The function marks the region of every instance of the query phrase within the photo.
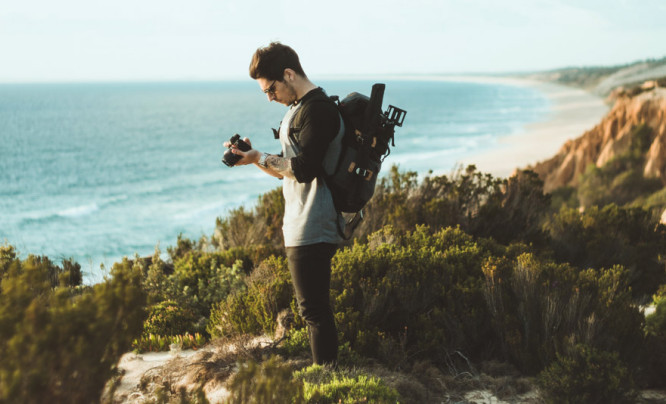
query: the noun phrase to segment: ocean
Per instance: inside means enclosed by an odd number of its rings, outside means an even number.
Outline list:
[[[251,166],[229,168],[221,163],[224,142],[236,133],[249,137],[256,149],[277,153],[280,145],[272,136],[286,109],[282,105],[268,102],[256,83],[249,79],[244,81],[179,83],[0,84],[0,243],[13,245],[24,259],[29,254],[49,256],[55,262],[68,258],[74,258],[90,276],[103,264],[108,268],[124,256],[152,255],[157,245],[163,251],[176,243],[178,234],[194,239],[213,234],[216,219],[241,206],[252,208],[260,194],[280,186],[280,182]],[[400,170],[449,174],[460,159],[495,147],[498,137],[521,132],[526,125],[545,119],[551,109],[548,99],[534,88],[484,82],[385,79],[384,110],[390,103],[407,111],[404,127],[396,129],[395,146],[383,166],[399,165]],[[346,95],[354,90],[369,95],[373,80],[315,80],[330,94]]]

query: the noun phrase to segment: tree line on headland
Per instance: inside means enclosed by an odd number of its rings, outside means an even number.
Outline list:
[[[540,399],[549,402],[633,402],[642,388],[666,388],[666,226],[658,221],[666,207],[666,189],[663,178],[642,176],[647,144],[666,134],[644,122],[626,131],[627,146],[598,166],[591,167],[569,184],[544,191],[543,173],[522,169],[506,180],[479,172],[474,166],[462,167],[450,175],[418,177],[416,173],[393,168],[381,179],[359,230],[334,256],[331,295],[341,342],[338,369],[308,366],[308,336],[296,308],[281,238],[281,217],[284,205],[280,188],[262,195],[252,209],[240,207],[217,219],[215,234],[194,241],[180,236],[164,261],[158,249],[153,257],[126,259],[113,265],[106,280],[95,285],[82,285],[81,266],[65,259],[59,266],[45,257],[20,257],[10,244],[0,248],[0,402],[110,402],[128,399],[114,394],[121,376],[116,369],[120,356],[133,349],[138,352],[234,345],[234,349],[219,349],[200,361],[197,375],[185,389],[166,377],[143,380],[137,391],[147,397],[143,402],[205,402],[216,385],[229,390],[228,402],[427,402],[462,401],[466,392],[484,387],[500,398],[515,397],[538,387]],[[256,345],[250,337],[271,336],[272,344]],[[646,317],[645,306],[655,311]]]

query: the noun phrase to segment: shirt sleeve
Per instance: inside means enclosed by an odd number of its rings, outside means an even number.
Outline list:
[[[295,178],[300,183],[305,183],[310,182],[321,173],[323,160],[330,142],[335,138],[340,128],[340,119],[338,111],[335,105],[330,102],[312,102],[307,105],[307,110],[302,111],[302,123],[299,134],[299,144],[300,150],[297,156],[291,159],[291,163]]]

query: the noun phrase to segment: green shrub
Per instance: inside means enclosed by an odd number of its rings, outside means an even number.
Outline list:
[[[558,212],[562,207],[571,208],[578,208],[580,205],[577,194],[577,188],[570,186],[563,186],[555,189],[550,192],[551,201],[550,210],[554,213]]]
[[[417,180],[417,172],[400,173],[394,165],[388,175],[381,178],[376,189],[374,197],[365,209],[365,218],[354,235],[360,240],[365,240],[369,235],[387,225],[401,231],[412,231],[416,225],[425,225],[435,229],[458,226],[467,233],[479,237],[491,237],[502,243],[509,243],[513,241],[542,242],[544,236],[541,226],[549,204],[549,196],[543,194],[543,184],[536,174],[530,171],[521,171],[507,180],[495,178],[488,174],[479,173],[473,164],[464,170],[459,169],[450,176],[426,176],[420,185]]]
[[[586,296],[591,301],[588,324],[582,337],[577,340],[601,350],[618,353],[621,360],[634,370],[641,365],[636,361],[640,359],[641,349],[644,343],[644,336],[643,331],[645,318],[632,299],[630,283],[631,273],[621,266],[615,266],[611,268],[598,270],[590,269],[578,273],[576,287],[582,296]]]
[[[284,244],[282,229],[282,222],[284,213],[285,203],[281,186],[271,191],[262,195],[258,204],[255,210],[257,215],[265,224],[265,231],[264,236],[267,244],[280,251],[282,251]]]
[[[160,257],[161,253],[158,247],[156,247],[154,254],[149,260],[143,259],[137,259],[144,275],[142,283],[143,287],[147,294],[147,304],[152,305],[168,299],[168,271],[172,272],[172,268],[169,268],[165,262]]]
[[[635,208],[622,208],[615,205],[608,205],[602,208],[592,207],[581,213],[574,209],[563,208],[558,214],[554,215],[546,226],[551,238],[550,246],[554,252],[555,259],[560,262],[567,262],[579,268],[609,268],[620,264],[629,270],[630,277],[629,281],[635,298],[639,299],[653,294],[658,286],[666,281],[666,274],[660,257],[666,256],[666,226],[655,223],[650,213],[644,210]]]
[[[645,197],[644,201],[640,201],[640,203],[638,206],[648,210],[652,213],[652,216],[657,223],[660,220],[663,213],[666,209],[666,187],[658,191]]]
[[[263,332],[271,334],[275,332],[277,315],[280,311],[291,308],[294,300],[289,269],[286,260],[281,257],[271,257],[260,264],[245,281],[245,288],[239,288],[213,308],[207,330],[211,335],[228,337],[244,334],[259,334]]]
[[[252,210],[247,210],[243,207],[232,210],[225,218],[217,218],[216,227],[212,242],[218,249],[225,250],[237,247],[265,246],[272,251],[284,252],[284,243],[281,229],[284,210],[284,200],[281,187],[260,196],[258,203]]]
[[[189,253],[193,251],[198,250],[196,242],[186,237],[185,238],[181,232],[177,237],[176,246],[167,247],[167,251],[170,257],[172,262],[174,262],[182,258]]]
[[[449,350],[460,349],[481,355],[488,346],[489,320],[483,297],[483,284],[482,263],[489,251],[459,229],[447,228],[432,234],[427,227],[419,227],[413,232],[405,234],[389,226],[371,236],[367,244],[356,244],[337,253],[333,259],[331,290],[337,324],[343,341],[349,341],[352,347],[363,355],[378,357],[384,352],[403,352],[405,357],[412,355],[443,358]]]
[[[173,345],[175,345],[177,349],[197,349],[203,346],[208,341],[204,335],[197,333],[193,335],[188,333],[180,335],[175,335],[165,336],[153,334],[144,334],[139,338],[132,340],[132,350],[139,353],[146,352],[154,352],[167,351],[171,350]]]
[[[372,199],[364,210],[367,214],[356,235],[359,239],[363,239],[387,225],[392,225],[396,230],[411,231],[417,225],[426,225],[434,229],[459,225],[464,231],[469,231],[473,228],[482,206],[492,200],[500,200],[502,180],[493,178],[492,175],[479,173],[474,166],[469,166],[465,170],[459,169],[449,177],[445,176],[426,177],[420,185],[417,179],[418,173],[411,171],[401,174],[396,166],[392,166],[388,175],[381,178]]]
[[[644,123],[635,127],[629,135],[629,143],[627,149],[607,162],[601,168],[591,163],[587,168],[585,172],[580,178],[578,188],[578,197],[582,206],[589,207],[594,205],[601,206],[613,203],[619,205],[624,205],[644,196],[655,192],[663,187],[661,180],[654,178],[644,178],[643,173],[645,157],[654,137],[652,129]]]
[[[646,386],[662,388],[666,387],[666,285],[662,285],[658,293],[653,296],[653,304],[655,308],[654,312],[646,317],[645,331],[646,333],[646,349],[647,354],[645,358],[646,369],[644,377],[646,380]]]
[[[646,317],[646,333],[650,335],[666,337],[666,285],[661,287],[658,293],[653,296],[652,304],[656,310],[653,313]]]
[[[600,351],[584,345],[576,345],[570,355],[558,355],[557,361],[553,363],[539,375],[538,381],[547,402],[559,403],[627,403],[634,402],[635,396],[634,384],[631,375],[618,358],[617,354]]]
[[[626,205],[641,197],[655,192],[662,188],[661,180],[654,178],[647,178],[643,177],[642,165],[632,163],[634,159],[619,157],[608,163],[602,169],[590,164],[581,178],[577,194],[581,205],[585,207],[595,206],[602,206],[613,203],[619,205]]]
[[[403,230],[410,230],[414,225],[422,220],[418,204],[408,204],[410,196],[416,192],[418,183],[417,179],[418,173],[412,171],[404,173],[400,173],[397,166],[392,166],[388,175],[380,177],[373,197],[364,209],[365,216],[355,233],[355,237],[361,240],[390,223],[396,228]]]
[[[279,358],[275,356],[259,364],[252,361],[239,364],[239,370],[228,382],[229,391],[231,395],[228,402],[232,404],[238,403],[249,404],[279,403],[290,404],[303,402],[303,386],[302,382],[293,378],[291,367]]]
[[[468,232],[477,237],[489,237],[502,244],[509,244],[513,242],[524,242],[540,246],[545,243],[545,232],[541,229],[550,204],[550,195],[543,193],[543,183],[534,171],[519,171],[502,183],[501,192],[496,192],[480,207],[479,212]]]
[[[197,318],[192,310],[186,307],[183,307],[174,301],[167,300],[150,307],[148,316],[144,324],[144,335],[153,334],[164,336],[170,336],[183,334],[193,329]]]
[[[46,270],[49,282],[52,287],[62,286],[65,287],[76,287],[82,285],[82,275],[81,266],[77,263],[70,259],[62,260],[62,266],[55,265],[48,257],[42,256],[30,256],[29,260],[35,265],[41,266],[45,272]],[[10,265],[16,262],[17,254],[13,246],[9,245],[0,245],[0,281],[9,270]]]
[[[400,396],[396,390],[388,386],[379,378],[362,374],[347,374],[343,371],[331,371],[319,365],[313,365],[294,374],[295,379],[304,381],[304,398],[306,403],[330,404],[337,403],[357,403],[361,402],[382,403],[396,403],[400,401]]]
[[[214,252],[205,251],[190,240],[183,239],[181,234],[178,239],[178,247],[168,248],[174,264],[165,263],[160,257],[160,252],[158,248],[150,259],[138,259],[142,266],[144,274],[143,284],[148,294],[149,303],[154,304],[167,300],[175,300],[196,310],[199,315],[207,316],[210,311],[210,305],[224,299],[229,291],[238,286],[242,274],[249,274],[254,266],[275,252],[264,246],[257,246],[233,248],[227,250]]]
[[[72,288],[68,286],[52,286],[53,275],[50,260],[31,256],[21,262],[10,249],[5,248],[0,253],[0,264],[3,273],[0,284],[0,401],[28,403],[98,402],[106,382],[113,374],[120,356],[129,350],[133,339],[139,335],[144,318],[145,294],[141,288],[141,270],[126,260],[113,266],[110,279],[88,288]]]
[[[167,279],[167,289],[166,296],[184,306],[191,308],[198,316],[208,318],[213,305],[225,299],[230,293],[243,288],[243,263],[239,259],[230,266],[226,266],[229,262],[229,252],[223,252],[209,253],[197,251],[190,251],[174,263],[174,271]]]
[[[640,331],[642,326],[641,314],[632,304],[630,291],[627,285],[627,272],[621,267],[604,270],[579,271],[567,264],[559,264],[538,258],[529,252],[514,258],[494,258],[485,262],[484,271],[486,276],[485,297],[493,319],[492,323],[498,335],[502,351],[507,359],[522,371],[530,374],[538,372],[554,360],[557,354],[564,351],[571,342],[583,342],[603,349],[622,352],[624,358],[628,359],[636,355],[643,341]]]
[[[285,339],[280,345],[280,349],[287,357],[291,357],[310,352],[309,335],[308,329],[306,327],[302,328],[296,328],[289,330],[289,331]]]

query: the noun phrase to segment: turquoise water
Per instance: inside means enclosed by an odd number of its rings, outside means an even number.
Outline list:
[[[285,106],[268,102],[255,83],[249,80],[240,82],[186,83],[78,84],[0,84],[0,240],[15,246],[23,257],[32,254],[46,255],[56,261],[72,257],[88,270],[102,263],[108,266],[124,256],[151,255],[158,243],[163,251],[175,243],[179,232],[193,239],[212,234],[216,218],[239,206],[251,207],[259,195],[280,185],[279,181],[264,175],[253,167],[226,168],[220,161],[223,152],[222,143],[235,133],[250,137],[257,150],[279,152],[279,144],[272,137],[271,127],[276,127],[285,111]],[[528,123],[544,119],[549,110],[548,100],[535,89],[507,85],[436,81],[387,81],[384,109],[391,103],[408,111],[404,127],[397,130],[395,146],[385,165],[398,164],[402,170],[449,172],[460,158],[494,146],[498,136],[518,132]],[[345,95],[353,91],[369,94],[372,81],[318,81],[331,94]]]

